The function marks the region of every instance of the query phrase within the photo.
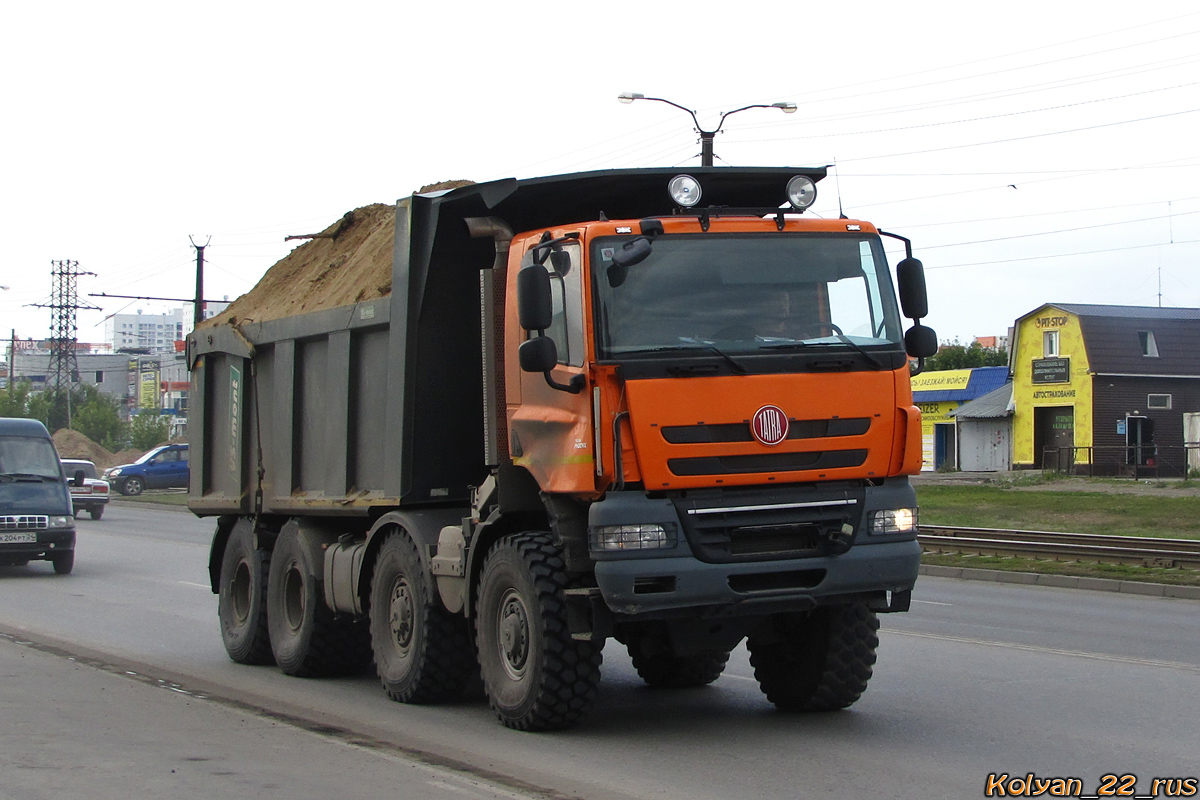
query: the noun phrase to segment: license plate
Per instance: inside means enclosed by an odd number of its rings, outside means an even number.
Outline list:
[[[0,544],[11,543],[37,543],[37,533],[32,531],[27,532],[0,532]]]

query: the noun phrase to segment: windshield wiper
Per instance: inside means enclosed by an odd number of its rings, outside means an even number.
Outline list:
[[[844,335],[835,333],[830,336],[838,342],[826,341],[776,340],[761,342],[759,344],[760,349],[781,349],[795,347],[810,347],[833,346],[837,343],[846,345],[863,357],[872,368],[879,370],[885,369],[885,365],[858,344]]]
[[[692,351],[705,351],[710,352],[720,357],[738,374],[746,374],[746,368],[727,353],[711,343],[700,340],[687,340],[687,344],[669,345],[652,348],[645,352]]]
[[[59,480],[59,476],[50,476],[32,473],[1,473],[0,479],[6,479],[10,481],[24,480],[27,481],[32,479],[40,482],[45,481],[55,481]]]

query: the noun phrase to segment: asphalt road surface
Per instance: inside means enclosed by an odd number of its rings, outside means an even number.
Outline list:
[[[1200,602],[922,577],[910,613],[884,616],[878,664],[868,692],[852,709],[830,715],[778,714],[757,689],[744,649],[736,650],[723,677],[707,689],[653,692],[642,685],[619,644],[607,645],[600,696],[594,712],[575,731],[528,735],[499,727],[484,702],[428,707],[391,703],[371,675],[340,680],[303,680],[229,662],[219,639],[215,599],[207,586],[207,548],[214,524],[179,511],[114,502],[101,521],[81,520],[75,573],[56,577],[48,563],[0,571],[0,695],[0,797],[319,797],[542,797],[695,799],[835,797],[965,798],[983,796],[990,780],[1077,778],[1085,796],[1106,784],[1149,793],[1154,779],[1195,778],[1200,770]]]

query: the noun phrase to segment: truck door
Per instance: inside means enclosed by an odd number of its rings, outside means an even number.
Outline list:
[[[577,393],[558,390],[549,385],[542,374],[510,370],[506,386],[520,388],[508,391],[509,443],[514,463],[525,467],[534,475],[543,491],[568,493],[595,491],[591,405],[591,392],[586,389]],[[539,265],[532,248],[523,255],[520,268],[545,269],[550,273],[553,312],[551,327],[543,333],[555,341],[559,364],[552,371],[552,377],[561,384],[570,383],[572,377],[585,374],[585,329],[582,248],[578,242],[567,242],[556,246],[556,252]],[[518,344],[535,335],[520,329],[516,313],[509,313],[507,339]],[[507,363],[515,365],[515,355],[510,351]]]

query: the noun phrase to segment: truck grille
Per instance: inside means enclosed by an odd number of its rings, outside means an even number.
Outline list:
[[[812,557],[826,554],[831,535],[842,533],[845,525],[856,531],[863,513],[864,489],[849,481],[819,490],[799,486],[766,491],[682,492],[673,499],[687,538],[698,558],[708,562],[733,562]]]
[[[668,467],[673,474],[679,476],[689,476],[798,471],[857,467],[864,463],[869,453],[866,449],[832,450],[812,452],[794,452],[679,458],[668,459]]]
[[[0,517],[0,530],[10,531],[15,530],[42,530],[48,528],[48,516],[44,515],[14,515]]]
[[[682,426],[668,426],[660,429],[664,440],[672,444],[732,443],[753,441],[750,423],[745,421],[740,423],[718,424],[702,424]],[[870,429],[870,418],[839,418],[819,420],[790,420],[787,440],[793,440],[864,435]]]

